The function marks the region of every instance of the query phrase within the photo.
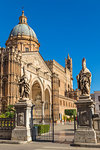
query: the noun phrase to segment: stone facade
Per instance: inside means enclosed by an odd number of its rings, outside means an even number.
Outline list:
[[[53,75],[52,76],[53,91],[53,95],[54,111],[54,116],[55,120],[58,120],[59,117],[61,121],[62,120],[65,112],[64,113],[65,109],[76,109],[76,107],[74,103],[75,103],[79,95],[78,96],[79,92],[78,90],[74,91],[73,89],[73,85],[72,70],[72,60],[69,56],[69,54],[67,59],[65,59],[65,68],[59,64],[59,63],[54,60],[46,61],[46,63],[51,71]]]
[[[96,114],[100,114],[100,91],[94,91],[93,95],[92,93],[91,96],[95,103],[95,112]]]
[[[1,111],[5,111],[6,106],[12,104],[14,104],[18,102],[20,98],[19,93],[19,80],[20,78],[23,74],[23,67],[25,68],[25,72],[28,79],[30,83],[30,90],[29,99],[31,99],[34,106],[33,113],[34,117],[51,117],[52,113],[52,100],[53,98],[54,119],[57,120],[60,118],[62,121],[62,117],[64,114],[64,110],[67,109],[76,109],[76,107],[74,103],[78,98],[79,94],[78,90],[74,91],[73,88],[72,66],[72,60],[69,56],[69,54],[67,59],[65,59],[65,68],[58,63],[54,60],[50,61],[45,61],[42,57],[39,52],[39,47],[40,45],[36,36],[35,32],[28,26],[27,22],[27,18],[28,17],[24,16],[24,11],[22,11],[22,16],[19,17],[19,24],[13,28],[7,41],[6,42],[6,48],[1,48],[0,51],[0,105]]]

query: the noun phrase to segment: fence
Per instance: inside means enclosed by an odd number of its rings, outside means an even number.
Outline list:
[[[10,141],[11,137],[12,131],[15,127],[15,118],[0,118],[0,139],[9,139]]]

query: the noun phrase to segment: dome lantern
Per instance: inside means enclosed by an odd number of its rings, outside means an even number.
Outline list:
[[[22,11],[22,16],[19,17],[19,24],[27,24],[27,18],[28,17],[24,16],[24,11]]]

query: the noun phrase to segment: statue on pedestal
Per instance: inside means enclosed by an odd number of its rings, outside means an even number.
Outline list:
[[[77,145],[77,143],[80,145],[84,143],[85,144],[86,142],[86,145],[92,143],[96,143],[97,141],[96,137],[96,133],[93,128],[93,112],[94,106],[93,108],[94,103],[90,96],[90,92],[91,78],[91,72],[87,69],[86,64],[86,60],[87,59],[83,58],[82,63],[82,69],[77,77],[78,88],[80,89],[81,93],[81,95],[76,103],[75,103],[77,107],[77,128],[75,132],[74,139],[74,144]]]
[[[26,78],[25,69],[23,66],[23,74],[19,81],[19,89],[20,97],[23,98],[29,98],[30,89],[30,85],[27,77]]]
[[[87,69],[86,64],[86,60],[87,59],[83,58],[82,63],[82,69],[79,74],[80,75],[77,75],[76,79],[77,77],[78,88],[80,89],[81,93],[81,95],[88,96],[90,95],[90,91],[91,79],[91,72]]]

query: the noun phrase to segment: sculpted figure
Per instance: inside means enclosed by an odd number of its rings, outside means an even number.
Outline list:
[[[82,63],[82,69],[79,74],[80,75],[77,75],[76,79],[77,77],[78,88],[80,89],[81,93],[81,95],[90,95],[90,91],[91,79],[91,72],[87,69],[86,64],[86,60],[87,59],[83,58]]]
[[[23,98],[28,98],[29,96],[30,89],[30,85],[25,73],[25,68],[23,66],[23,76],[20,78],[19,83],[19,89],[20,97]]]

